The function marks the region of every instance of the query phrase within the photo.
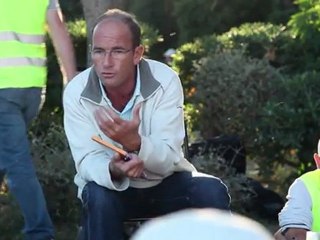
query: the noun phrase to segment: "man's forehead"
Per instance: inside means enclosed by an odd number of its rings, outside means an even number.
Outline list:
[[[131,35],[131,33],[129,27],[124,23],[118,20],[110,19],[106,19],[99,23],[95,28],[93,32],[93,38],[95,35],[104,36],[128,36],[128,34]]]
[[[101,45],[104,41],[104,44],[111,43],[115,43],[117,42],[125,44],[131,44],[132,40],[131,35],[132,37],[130,30],[127,25],[122,22],[118,20],[110,19],[106,19],[98,24],[94,30],[93,33],[92,38],[92,42],[93,44],[99,42]]]
[[[111,18],[106,18],[102,20],[95,26],[94,30],[102,28],[107,28],[115,26],[115,27],[128,28],[128,26],[123,22],[119,19],[113,18],[109,17]]]

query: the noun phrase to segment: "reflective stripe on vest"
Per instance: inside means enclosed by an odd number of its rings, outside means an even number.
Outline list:
[[[312,214],[313,218],[312,231],[320,232],[320,170],[318,169],[313,171],[303,174],[300,178],[304,183],[311,197],[312,201]]]
[[[0,68],[3,67],[7,67],[22,66],[26,66],[30,65],[33,66],[40,66],[40,67],[45,65],[45,59],[37,58],[31,58],[21,57],[19,58],[11,58],[1,59],[0,57]]]
[[[8,32],[0,32],[0,41],[17,41],[23,43],[36,44],[40,44],[44,42],[44,35],[34,35],[19,33],[14,32],[10,31],[6,31]]]
[[[26,1],[16,0],[11,0],[9,1],[0,1],[0,88],[15,88],[38,87],[43,87],[46,82],[46,75],[47,75],[45,66],[46,62],[45,35],[46,12],[50,0],[30,0]]]

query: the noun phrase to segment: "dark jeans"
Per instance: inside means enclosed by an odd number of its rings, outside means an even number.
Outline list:
[[[161,215],[186,208],[215,208],[229,210],[230,198],[227,188],[220,179],[207,175],[197,173],[197,177],[192,175],[196,173],[184,172],[177,172],[167,178],[157,186],[143,189],[131,188],[121,192],[107,189],[98,185],[94,182],[89,182],[84,188],[82,193],[83,207],[83,239],[90,240],[118,240],[123,239],[123,221],[130,218],[152,217]]]

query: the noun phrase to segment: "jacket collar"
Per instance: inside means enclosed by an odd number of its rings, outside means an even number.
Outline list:
[[[143,98],[145,99],[149,97],[160,85],[160,82],[155,79],[152,73],[148,63],[145,59],[142,59],[139,64],[138,67],[139,72],[140,76],[141,85],[140,92]],[[81,94],[81,97],[86,98],[94,102],[99,104],[102,100],[102,94],[101,89],[99,85],[99,79],[93,67],[92,67],[89,74],[87,83],[84,89]]]

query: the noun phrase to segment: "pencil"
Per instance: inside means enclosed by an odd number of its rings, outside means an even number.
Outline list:
[[[128,157],[128,153],[124,150],[115,146],[110,143],[103,140],[100,137],[96,136],[92,136],[92,140],[93,140],[109,148],[118,153],[122,156],[124,157]]]

